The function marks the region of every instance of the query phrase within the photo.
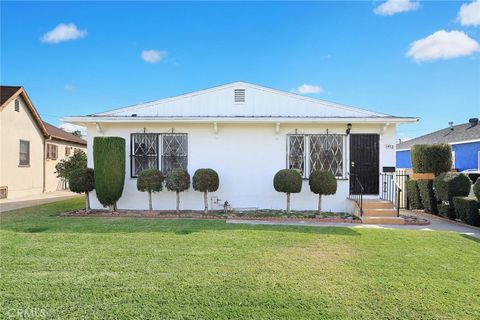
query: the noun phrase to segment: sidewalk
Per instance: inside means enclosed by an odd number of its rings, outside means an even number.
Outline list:
[[[302,226],[325,227],[339,227],[362,228],[393,229],[415,230],[430,231],[450,231],[475,237],[480,239],[480,228],[472,227],[433,215],[409,211],[410,210],[402,210],[401,214],[421,217],[430,221],[430,225],[419,226],[417,225],[378,225],[356,224],[349,223],[307,222],[297,221],[299,222],[277,222],[273,221],[251,220],[232,219],[225,222],[229,223],[257,224],[266,225],[293,225]]]
[[[0,200],[0,213],[23,208],[44,204],[58,201],[71,198],[81,196],[80,195],[67,191],[58,191],[29,196],[15,199],[4,199]]]

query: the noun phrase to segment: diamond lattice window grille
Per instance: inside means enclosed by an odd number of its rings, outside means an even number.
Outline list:
[[[158,169],[158,148],[159,146],[158,141],[159,135],[155,133],[139,133],[131,135],[131,176],[134,177],[138,176],[139,173],[146,169]]]
[[[328,135],[313,135],[309,136],[310,142],[309,146],[310,148],[309,157],[310,173],[316,170],[330,171],[337,177],[343,177],[343,144],[344,136],[342,135],[330,134]]]
[[[174,168],[179,168],[187,169],[188,149],[187,138],[187,134],[181,134],[174,133],[170,134],[164,134],[162,141],[162,170],[166,175]]]
[[[303,177],[305,170],[305,135],[289,135],[289,154],[288,156],[289,166],[287,166],[291,169],[296,169],[300,171]]]

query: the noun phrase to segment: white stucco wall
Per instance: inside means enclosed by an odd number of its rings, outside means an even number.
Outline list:
[[[15,99],[10,102],[0,113],[0,186],[8,186],[8,198],[12,199],[37,194],[43,193],[43,135],[30,111],[22,97],[19,96],[19,113],[14,110]],[[20,166],[19,162],[20,140],[25,140],[30,142],[30,163],[26,166]]]
[[[148,209],[147,194],[137,191],[135,178],[130,178],[130,134],[143,131],[159,133],[169,132],[188,133],[188,170],[191,175],[199,168],[210,167],[217,171],[220,177],[220,186],[218,191],[209,195],[210,199],[217,197],[221,199],[221,203],[228,201],[233,208],[252,208],[285,209],[285,195],[274,190],[273,185],[273,176],[277,171],[286,167],[286,135],[295,133],[296,128],[299,134],[315,134],[327,132],[345,134],[346,124],[281,124],[279,133],[275,133],[275,124],[218,124],[218,134],[214,133],[213,124],[160,124],[144,123],[126,124],[102,123],[102,134],[91,123],[88,127],[88,165],[93,168],[93,137],[98,136],[118,136],[126,139],[126,176],[123,194],[118,203],[118,209]],[[380,133],[380,171],[383,166],[395,166],[395,150],[386,147],[395,144],[396,131],[394,124],[386,126],[377,124],[355,124],[351,133]],[[347,199],[349,192],[349,180],[339,180],[337,195],[323,197],[323,210],[350,212],[352,203]],[[308,181],[304,181],[301,193],[292,195],[292,210],[316,209],[318,197],[309,191]],[[181,209],[201,210],[203,206],[203,196],[191,189],[181,194]],[[165,190],[154,195],[153,202],[154,209],[167,210],[175,208],[175,193]],[[102,205],[97,200],[95,192],[91,192],[91,204],[93,209],[103,209]],[[348,155],[345,165],[349,164]]]

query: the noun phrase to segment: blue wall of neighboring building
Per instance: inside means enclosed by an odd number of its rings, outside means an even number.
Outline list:
[[[480,142],[474,142],[470,143],[456,144],[452,145],[452,149],[455,153],[455,163],[454,167],[461,171],[468,169],[479,169],[478,158],[478,153],[480,150]],[[396,152],[396,168],[411,168],[410,150],[402,150]]]
[[[401,151],[397,151],[396,154],[396,167],[399,168],[410,168],[412,167],[411,163],[410,150],[403,150]]]

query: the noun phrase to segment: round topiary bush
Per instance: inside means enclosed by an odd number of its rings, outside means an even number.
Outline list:
[[[216,171],[212,169],[208,168],[203,168],[196,170],[192,178],[192,186],[195,191],[199,191],[204,193],[204,213],[207,214],[208,212],[208,192],[213,192],[217,190],[219,186],[219,177]]]
[[[411,149],[411,156],[413,171],[415,173],[434,173],[436,176],[443,172],[447,172],[451,170],[452,164],[452,150],[450,145],[446,144],[434,144],[432,145],[420,144],[418,145],[414,145]]]
[[[301,192],[302,184],[302,178],[300,174],[297,170],[293,169],[282,169],[275,174],[273,182],[274,187],[276,191],[286,193],[287,197],[287,206],[286,210],[288,214],[290,211],[290,193],[297,193]]]
[[[139,174],[137,178],[137,189],[142,192],[148,192],[149,200],[149,210],[151,211],[153,210],[152,205],[152,199],[151,195],[155,192],[160,192],[163,188],[164,175],[160,170],[156,169],[146,169]]]
[[[180,204],[180,192],[182,192],[189,189],[190,185],[190,176],[187,171],[181,168],[174,168],[168,175],[166,181],[166,186],[168,190],[176,192],[176,210],[178,215],[180,212],[179,208]]]
[[[475,195],[478,201],[480,201],[480,179],[476,179],[478,180],[474,183],[473,188],[474,195]]]
[[[309,182],[310,190],[314,193],[319,195],[318,208],[318,213],[321,213],[321,199],[322,195],[332,195],[336,193],[337,189],[337,181],[335,177],[331,172],[327,171],[322,171],[318,170],[311,173],[309,178]]]
[[[95,137],[94,140],[93,149],[95,177],[95,185],[97,197],[100,203],[104,206],[109,206],[114,210],[118,209],[116,204],[123,192],[125,175],[125,139],[118,137]]]
[[[77,193],[85,193],[86,199],[86,211],[90,211],[89,192],[95,189],[94,169],[88,168],[81,168],[73,170],[70,174],[69,182],[69,186],[71,191]]]

